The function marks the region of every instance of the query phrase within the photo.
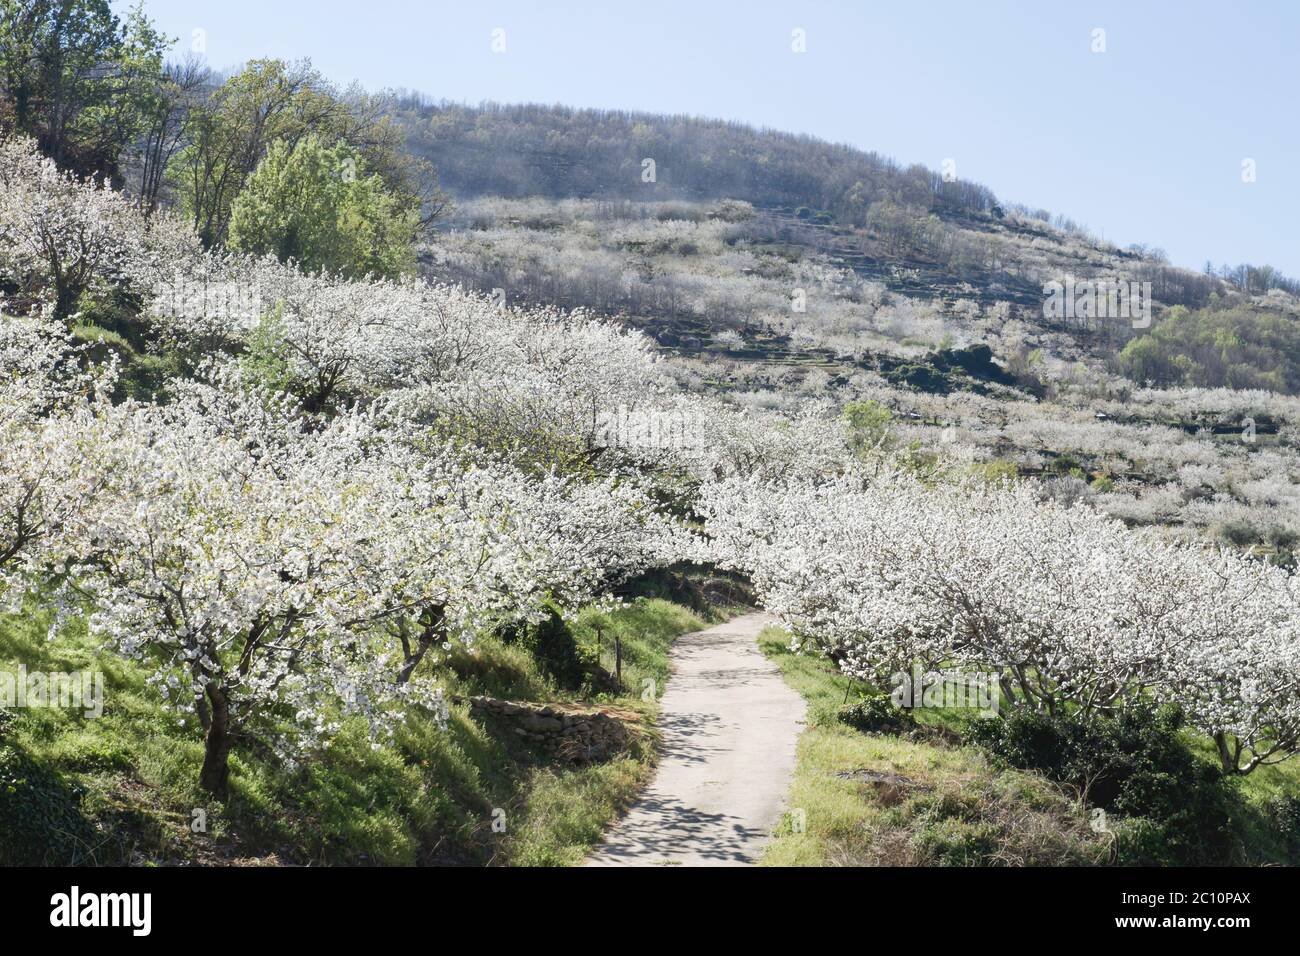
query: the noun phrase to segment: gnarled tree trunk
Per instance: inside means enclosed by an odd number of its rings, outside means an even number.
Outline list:
[[[225,692],[214,684],[208,684],[207,697],[210,704],[209,721],[205,737],[205,754],[200,776],[200,786],[206,791],[223,800],[228,794],[229,776],[229,756],[231,741],[229,702]]]

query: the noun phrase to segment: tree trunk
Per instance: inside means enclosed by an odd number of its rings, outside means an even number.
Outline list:
[[[56,280],[56,291],[55,314],[56,318],[66,321],[75,311],[81,293],[69,280]]]
[[[441,633],[445,618],[445,608],[439,604],[426,609],[421,619],[422,629],[417,641],[416,648],[412,650],[404,633],[402,640],[404,648],[404,662],[397,675],[396,684],[408,684],[414,671]]]
[[[1229,744],[1226,733],[1218,732],[1213,737],[1221,762],[1224,774],[1233,774],[1237,772],[1239,761],[1239,753],[1234,753],[1233,749]]]
[[[409,682],[413,672],[423,658],[425,649],[422,647],[418,652],[407,657],[403,665],[400,669],[396,679],[397,684],[405,684]]]
[[[205,754],[200,776],[200,786],[206,791],[221,799],[225,799],[228,793],[229,775],[228,759],[231,745],[229,703],[225,693],[214,685],[208,685],[207,694],[211,704],[211,720],[205,738]]]

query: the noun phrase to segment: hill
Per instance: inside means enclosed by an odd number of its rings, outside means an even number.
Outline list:
[[[1172,266],[1159,250],[1108,244],[1062,216],[1001,201],[988,188],[840,144],[728,122],[687,117],[529,105],[468,107],[435,103],[407,93],[392,101],[412,154],[436,165],[442,186],[461,201],[462,210],[443,225],[459,232],[492,230],[493,251],[471,250],[456,274],[478,286],[507,288],[519,296],[679,322],[712,306],[712,333],[752,319],[755,307],[724,289],[757,276],[783,281],[786,300],[806,277],[782,272],[782,260],[807,260],[952,316],[972,302],[1045,332],[1064,332],[1085,355],[1104,361],[1108,369],[1143,384],[1263,389],[1296,394],[1297,284],[1268,267],[1243,266],[1198,272]],[[1099,313],[1046,316],[1045,285],[1078,281],[1148,284],[1153,323],[1137,324]],[[649,262],[658,253],[690,255],[720,251],[718,246],[771,256],[758,263],[709,260],[709,279],[675,265]],[[568,226],[641,219],[642,236],[564,237]],[[1232,326],[1213,358],[1192,325]],[[1194,322],[1162,322],[1176,305],[1203,316]],[[687,294],[657,288],[682,278]],[[538,259],[575,277],[559,281]],[[747,207],[714,208],[727,200]]]

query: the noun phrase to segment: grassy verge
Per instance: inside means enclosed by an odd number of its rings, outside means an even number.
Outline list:
[[[1141,758],[1164,761],[1141,777],[1148,805],[1167,808],[1148,816],[1109,815],[1101,832],[1093,831],[1092,807],[1084,808],[1073,790],[1035,771],[1011,769],[991,762],[982,749],[965,742],[973,729],[960,712],[928,707],[912,711],[917,728],[903,734],[859,732],[836,717],[846,699],[857,700],[859,690],[825,660],[791,653],[785,633],[771,627],[760,636],[760,647],[809,703],[808,727],[802,736],[788,813],[763,862],[769,865],[1064,865],[1162,862],[1168,865],[1204,858],[1209,862],[1245,864],[1294,864],[1300,856],[1300,760],[1260,768],[1248,776],[1217,781],[1212,743],[1184,729],[1164,744],[1152,737]],[[1197,782],[1186,789],[1163,776],[1178,766],[1173,747],[1187,754]],[[1175,790],[1161,803],[1158,791]]]
[[[977,751],[943,742],[940,731],[930,740],[861,733],[838,722],[835,716],[850,689],[847,680],[823,660],[790,652],[786,634],[770,627],[759,638],[761,650],[780,667],[787,682],[809,701],[808,724],[799,742],[797,765],[787,812],[761,863],[774,866],[1052,864],[1098,862],[1106,853],[1105,843],[1089,830],[1084,816],[1056,787],[1031,773],[995,772]]]
[[[513,739],[491,736],[462,703],[453,705],[446,731],[422,714],[413,714],[396,740],[375,749],[361,723],[349,723],[328,748],[287,759],[275,751],[273,724],[242,740],[232,760],[232,795],[225,805],[215,803],[196,786],[202,753],[198,727],[161,706],[142,670],[118,657],[100,654],[82,619],[69,620],[54,641],[47,640],[50,618],[44,611],[0,618],[0,672],[102,671],[106,684],[103,716],[91,719],[70,709],[32,708],[0,713],[0,828],[7,832],[0,865],[37,858],[52,863],[408,864],[561,865],[576,863],[644,783],[652,769],[654,703],[640,699],[644,679],[667,680],[667,650],[677,635],[709,625],[705,617],[664,600],[640,599],[615,612],[585,611],[568,624],[581,651],[595,658],[597,632],[608,654],[615,634],[622,638],[625,689],[601,693],[602,700],[642,714],[647,728],[627,756],[599,765],[572,768]],[[525,648],[488,635],[438,662],[438,674],[452,695],[484,694],[522,700],[573,700]]]

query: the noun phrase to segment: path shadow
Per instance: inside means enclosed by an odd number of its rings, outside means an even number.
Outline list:
[[[601,846],[593,857],[593,862],[651,864],[689,855],[708,862],[742,864],[755,862],[749,852],[766,833],[743,825],[738,818],[725,814],[703,812],[683,805],[680,801],[649,797],[639,802],[634,814],[624,819],[615,840]]]

